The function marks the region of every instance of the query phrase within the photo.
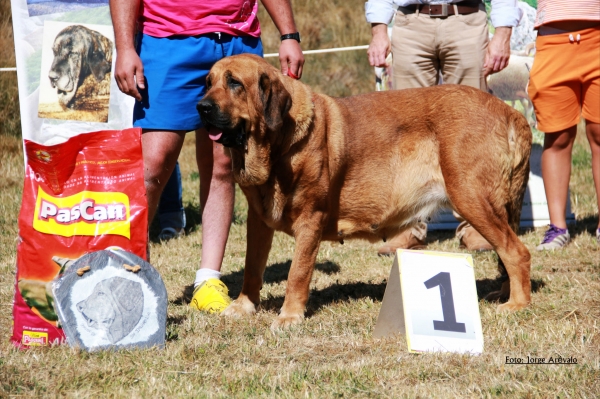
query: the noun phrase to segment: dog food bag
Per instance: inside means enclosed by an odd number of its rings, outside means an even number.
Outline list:
[[[121,130],[101,131],[77,135],[61,144],[46,146],[25,140],[26,163],[23,196],[19,219],[19,237],[17,249],[17,267],[13,314],[14,320],[12,342],[19,347],[40,346],[60,343],[65,339],[55,309],[51,281],[71,266],[80,257],[90,252],[116,247],[146,259],[147,233],[147,204],[143,173],[143,161],[141,147],[141,130],[136,128]]]

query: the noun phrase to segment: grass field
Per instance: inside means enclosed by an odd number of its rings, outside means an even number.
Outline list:
[[[274,334],[268,329],[283,300],[294,244],[290,237],[276,233],[265,276],[261,309],[255,317],[235,321],[191,311],[185,300],[199,262],[202,232],[197,194],[198,176],[194,160],[194,137],[188,134],[180,161],[184,186],[184,201],[189,222],[186,237],[163,244],[156,242],[154,229],[151,247],[153,264],[164,278],[169,297],[166,349],[88,353],[62,347],[15,350],[9,341],[17,241],[17,219],[21,201],[23,166],[14,73],[0,73],[0,226],[0,397],[126,397],[135,398],[166,397],[457,397],[594,398],[600,391],[600,248],[592,235],[598,216],[591,175],[589,146],[581,134],[575,145],[570,199],[578,222],[571,231],[574,240],[566,250],[547,254],[533,251],[543,233],[543,229],[523,231],[520,237],[532,253],[532,306],[514,314],[496,314],[496,304],[479,301],[485,344],[482,356],[446,354],[409,354],[404,336],[375,341],[372,336],[393,259],[375,256],[377,246],[359,241],[323,244],[318,256],[305,323],[290,330]],[[318,33],[304,34],[307,49],[366,44],[369,33],[363,18],[363,1],[295,1],[300,32],[312,30]],[[341,95],[371,91],[373,80],[364,52],[342,55],[347,59],[307,58],[306,81],[322,92]],[[246,202],[238,192],[234,218],[223,267],[224,280],[234,298],[240,292],[245,252]],[[491,253],[473,253],[479,296],[496,286],[496,255]],[[14,66],[10,22],[6,9],[7,0],[0,0],[0,66]],[[506,357],[577,357],[576,365],[505,365]],[[431,233],[430,249],[462,253],[451,232]],[[277,35],[264,17],[266,52],[276,51]],[[348,26],[358,27],[347,34]]]

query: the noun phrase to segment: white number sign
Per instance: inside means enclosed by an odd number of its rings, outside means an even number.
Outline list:
[[[387,336],[396,333],[406,334],[409,352],[438,351],[481,353],[483,349],[483,340],[472,259],[471,254],[460,254],[424,251],[398,250],[395,258],[387,285],[382,306],[374,333],[375,338]]]

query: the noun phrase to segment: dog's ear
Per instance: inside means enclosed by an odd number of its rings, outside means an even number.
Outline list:
[[[88,64],[93,75],[98,82],[102,81],[107,73],[111,71],[112,55],[112,41],[105,37],[99,33],[92,31],[91,34],[91,42],[90,47],[88,50]]]
[[[272,77],[264,71],[259,78],[259,94],[260,100],[263,106],[263,112],[266,125],[269,130],[274,131],[281,129],[285,115],[288,113],[292,105],[292,100],[291,96],[279,79],[276,77]]]

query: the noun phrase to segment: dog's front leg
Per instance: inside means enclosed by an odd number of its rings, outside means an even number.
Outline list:
[[[309,287],[322,235],[320,218],[314,218],[302,224],[299,228],[295,227],[296,235],[295,233],[296,246],[293,261],[288,276],[288,280],[285,299],[279,315],[270,328],[274,330],[281,328],[286,328],[293,325],[298,324],[303,320],[306,305],[308,300],[309,292]]]
[[[250,315],[256,313],[256,308],[259,304],[260,300],[260,292],[263,282],[263,276],[271,247],[274,233],[274,230],[267,226],[253,209],[249,206],[247,225],[247,247],[244,272],[244,277],[242,290],[238,298],[229,305],[221,314],[225,316],[239,317],[245,315]]]

